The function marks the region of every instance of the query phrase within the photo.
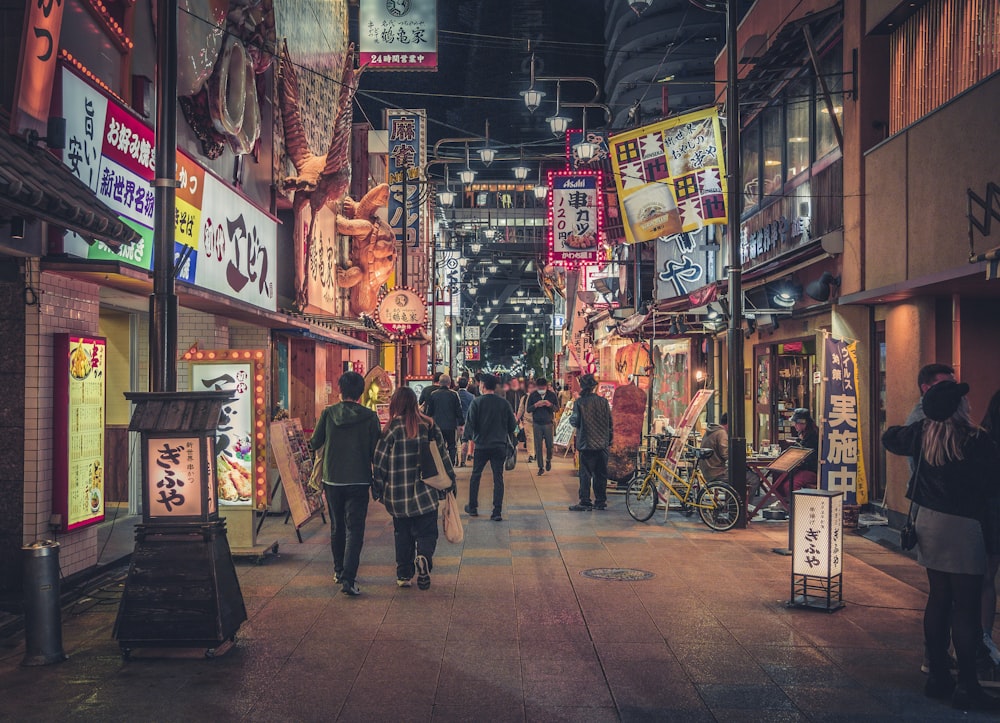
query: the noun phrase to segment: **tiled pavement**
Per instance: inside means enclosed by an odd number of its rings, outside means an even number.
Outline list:
[[[504,522],[468,518],[463,547],[440,541],[430,591],[395,587],[391,524],[383,508],[372,504],[360,576],[361,598],[345,598],[333,585],[327,531],[317,520],[304,527],[301,545],[277,517],[265,523],[263,540],[281,539],[280,555],[261,565],[238,565],[249,616],[232,651],[217,660],[150,658],[122,662],[110,633],[117,607],[112,591],[100,592],[63,612],[66,662],[42,668],[19,668],[23,648],[16,639],[0,649],[0,719],[24,721],[430,721],[755,721],[841,720],[864,721],[975,719],[922,696],[920,616],[924,598],[921,572],[909,558],[849,533],[846,538],[845,581],[846,608],[834,614],[786,608],[791,561],[770,551],[786,542],[785,523],[760,523],[747,530],[716,534],[697,521],[673,514],[665,525],[659,513],[647,525],[633,522],[616,495],[608,512],[569,513],[577,485],[569,461],[557,458],[552,472],[538,478],[523,457],[509,478]],[[640,583],[590,580],[579,573],[593,567],[638,568],[656,576]],[[469,468],[459,470],[463,505]]]

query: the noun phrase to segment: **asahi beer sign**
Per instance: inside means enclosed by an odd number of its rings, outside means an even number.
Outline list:
[[[601,201],[601,192],[603,185],[603,174],[599,171],[559,171],[549,173],[549,186],[551,190],[548,196],[549,260],[552,264],[569,267],[597,263],[601,257],[600,241],[603,229],[603,207]]]

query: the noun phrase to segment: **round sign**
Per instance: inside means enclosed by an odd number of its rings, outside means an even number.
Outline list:
[[[391,335],[398,337],[409,337],[418,334],[426,324],[427,318],[427,310],[425,301],[420,295],[413,291],[404,287],[400,287],[385,293],[381,296],[376,309],[376,322]]]

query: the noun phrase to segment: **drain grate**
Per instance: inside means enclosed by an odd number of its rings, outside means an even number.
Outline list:
[[[600,580],[615,581],[626,581],[630,582],[648,580],[656,576],[651,572],[637,569],[619,568],[595,568],[581,571],[581,575],[588,578]]]

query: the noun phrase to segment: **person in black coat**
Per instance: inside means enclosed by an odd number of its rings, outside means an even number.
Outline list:
[[[457,393],[451,389],[452,378],[447,374],[440,374],[437,385],[427,397],[425,408],[427,416],[431,417],[436,425],[441,431],[446,443],[449,455],[453,465],[457,464],[456,430],[464,424],[464,415],[460,398]]]

